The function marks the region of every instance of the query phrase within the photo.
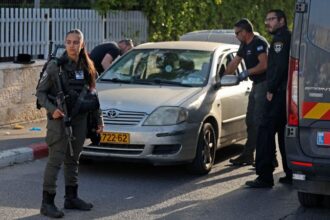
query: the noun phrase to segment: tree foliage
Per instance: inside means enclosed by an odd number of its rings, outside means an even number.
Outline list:
[[[294,14],[294,8],[295,0],[234,0],[206,0],[202,1],[190,0],[185,0],[181,1],[175,0],[96,0],[94,6],[99,12],[103,14],[110,10],[143,10],[149,21],[149,41],[177,40],[180,35],[190,31],[208,29],[232,29],[235,22],[242,18],[249,18],[254,25],[255,30],[266,36],[266,31],[264,25],[264,19],[268,10],[277,8],[285,11],[288,18],[288,23],[291,27]]]
[[[288,24],[291,29],[292,27],[294,12],[295,0],[244,0],[244,4],[242,4],[242,0],[223,0],[221,6],[221,10],[219,11],[221,19],[220,23],[219,28],[232,28],[233,24],[237,21],[243,17],[247,18],[253,23],[255,31],[256,31],[268,38],[270,38],[266,31],[264,21],[267,12],[271,9],[280,9],[284,11],[287,17]]]

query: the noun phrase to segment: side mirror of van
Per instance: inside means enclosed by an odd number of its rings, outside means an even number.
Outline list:
[[[220,85],[223,86],[231,86],[238,85],[240,81],[239,80],[238,76],[234,75],[225,75],[221,78],[220,83]]]

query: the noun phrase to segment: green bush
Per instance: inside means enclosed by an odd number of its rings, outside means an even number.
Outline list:
[[[177,40],[180,35],[190,31],[208,29],[232,29],[235,22],[242,18],[249,18],[254,25],[255,30],[269,39],[264,26],[264,19],[268,10],[276,8],[284,10],[288,18],[289,27],[292,27],[292,22],[294,14],[294,8],[295,0],[219,0],[205,0],[203,1],[189,0],[180,1],[176,0],[95,0],[94,8],[103,14],[110,10],[143,10],[149,21],[149,41],[154,41]]]

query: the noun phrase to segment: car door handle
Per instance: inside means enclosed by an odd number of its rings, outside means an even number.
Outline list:
[[[252,93],[251,92],[251,88],[249,87],[248,86],[246,90],[246,94]]]

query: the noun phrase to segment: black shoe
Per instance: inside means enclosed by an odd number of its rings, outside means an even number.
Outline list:
[[[253,155],[249,156],[244,154],[241,154],[241,155],[234,159],[230,159],[229,162],[233,164],[231,165],[238,166],[251,165],[255,162],[254,161]]]
[[[291,185],[292,183],[292,176],[287,176],[279,178],[279,183],[286,184],[287,184]]]
[[[64,208],[67,209],[75,209],[85,211],[90,211],[92,209],[93,205],[90,203],[88,203],[79,198],[75,198],[71,199],[65,199]]]
[[[254,179],[256,180],[250,181],[248,181],[244,184],[251,188],[272,188],[274,184],[272,182],[268,182],[261,180],[258,178]]]
[[[74,209],[86,211],[90,211],[93,207],[94,206],[90,203],[88,203],[78,197],[77,191],[78,189],[78,185],[74,186],[66,186],[65,189],[65,197],[64,208],[67,209]]]
[[[54,199],[56,194],[52,194],[47,192],[48,191],[43,191],[43,197],[42,204],[40,209],[40,213],[43,215],[53,218],[62,218],[64,215],[64,213],[57,208],[54,203]]]

